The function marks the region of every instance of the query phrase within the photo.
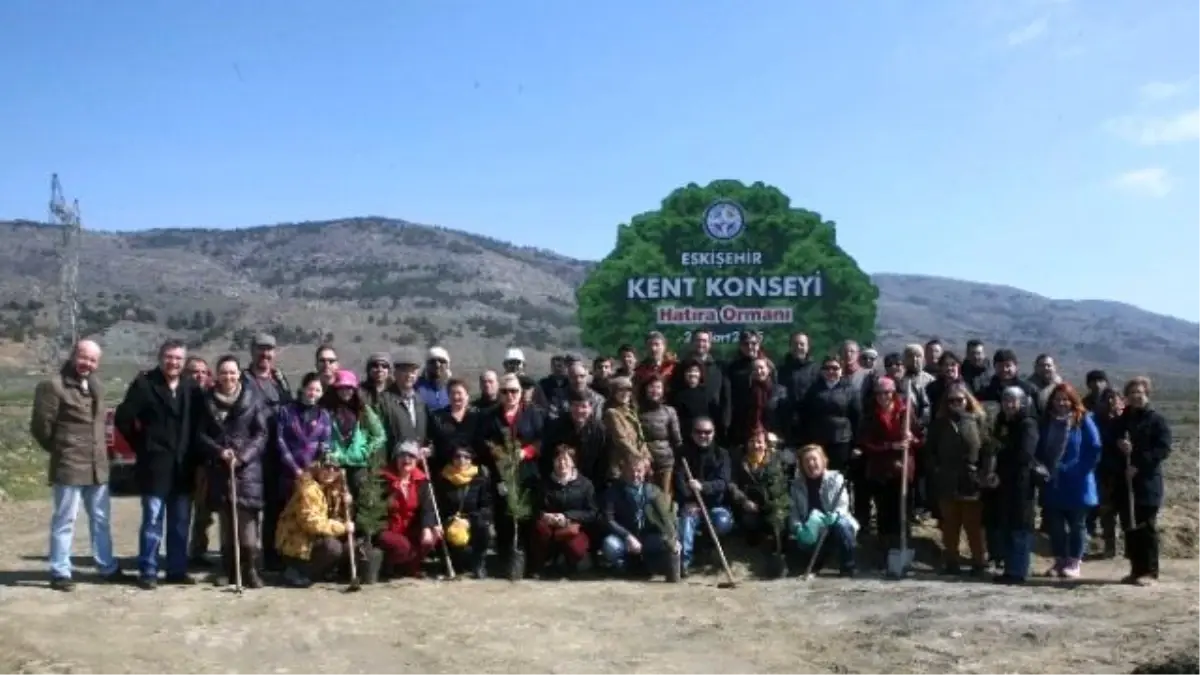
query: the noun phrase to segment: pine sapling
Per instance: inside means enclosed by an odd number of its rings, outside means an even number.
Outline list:
[[[359,495],[355,515],[355,524],[356,532],[362,533],[366,542],[373,541],[374,537],[382,531],[388,515],[388,499],[382,484],[382,472],[384,468],[384,452],[376,452],[369,455],[365,479]]]
[[[504,497],[513,525],[513,552],[520,551],[519,528],[520,522],[532,517],[533,505],[523,482],[522,461],[522,449],[518,440],[506,430],[503,442],[499,446],[493,445],[492,449],[500,479],[507,486]]]
[[[765,503],[762,507],[763,515],[773,535],[776,553],[782,554],[787,523],[790,512],[790,488],[789,481],[782,462],[778,457],[773,457],[768,462],[764,470]]]

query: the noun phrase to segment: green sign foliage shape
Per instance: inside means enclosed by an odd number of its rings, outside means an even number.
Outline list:
[[[620,226],[614,251],[597,265],[577,291],[578,315],[584,346],[611,355],[625,342],[639,347],[650,329],[662,332],[677,351],[700,326],[713,331],[716,351],[731,354],[741,329],[760,330],[768,354],[782,357],[794,330],[808,333],[813,350],[829,350],[842,338],[870,343],[874,338],[878,291],[867,274],[836,243],[836,225],[813,212],[791,207],[789,198],[776,188],[757,182],[749,186],[734,180],[718,180],[704,187],[692,183],[671,193],[658,211],[645,213]]]

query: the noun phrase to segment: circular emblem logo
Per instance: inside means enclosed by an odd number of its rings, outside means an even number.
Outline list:
[[[704,214],[704,226],[706,234],[712,239],[720,241],[727,241],[737,238],[744,230],[744,214],[741,207],[732,201],[724,200],[719,200],[709,205]]]

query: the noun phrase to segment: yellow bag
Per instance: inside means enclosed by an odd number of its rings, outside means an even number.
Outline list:
[[[464,548],[469,544],[470,538],[470,527],[468,521],[459,515],[455,515],[444,529],[446,541],[449,546],[453,548]]]

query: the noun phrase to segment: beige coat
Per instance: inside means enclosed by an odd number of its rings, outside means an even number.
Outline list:
[[[98,378],[88,377],[88,393],[84,392],[72,366],[68,363],[58,374],[42,382],[36,387],[30,427],[32,438],[50,455],[49,478],[50,485],[88,486],[107,483],[109,476],[109,461],[107,451],[103,394]]]
[[[609,440],[609,456],[613,470],[616,471],[623,461],[631,457],[638,457],[649,458],[649,451],[645,443],[638,415],[632,407],[609,406],[604,412],[602,418]]]

